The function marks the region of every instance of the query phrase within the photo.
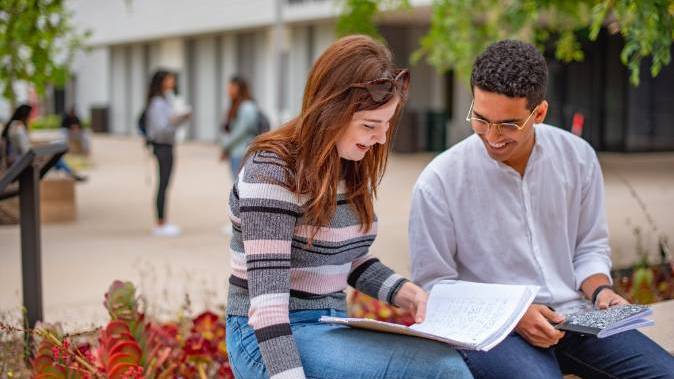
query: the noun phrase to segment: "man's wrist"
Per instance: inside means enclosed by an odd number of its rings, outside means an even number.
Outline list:
[[[596,287],[595,290],[593,292],[591,299],[592,305],[595,305],[598,297],[601,292],[606,289],[614,290],[612,289],[614,288],[610,285],[606,284]]]

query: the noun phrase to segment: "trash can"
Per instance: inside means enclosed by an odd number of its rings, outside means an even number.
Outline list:
[[[426,114],[426,143],[425,150],[432,152],[441,152],[447,149],[447,130],[448,116],[447,112],[427,111]]]
[[[109,110],[107,106],[92,106],[90,109],[91,131],[97,133],[109,133],[109,120],[108,113],[109,115]]]

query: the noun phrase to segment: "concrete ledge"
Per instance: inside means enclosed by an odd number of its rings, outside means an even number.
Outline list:
[[[674,300],[669,300],[650,305],[653,311],[653,315],[651,319],[655,321],[655,326],[641,329],[642,332],[661,346],[671,354],[674,355]]]

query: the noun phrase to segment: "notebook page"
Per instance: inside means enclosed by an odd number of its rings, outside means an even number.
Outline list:
[[[450,339],[473,346],[479,345],[493,335],[499,332],[521,305],[521,300],[527,290],[526,286],[516,286],[474,283],[459,281],[439,282],[432,290],[428,302],[425,322],[411,326],[412,329]]]
[[[653,320],[645,319],[637,319],[635,320],[631,320],[631,322],[622,325],[618,327],[614,327],[607,329],[603,330],[597,334],[597,338],[604,338],[626,331],[639,328],[653,326],[656,324]]]
[[[539,288],[538,286],[527,286],[524,296],[518,305],[519,312],[513,313],[506,323],[501,327],[497,334],[493,335],[483,343],[477,347],[478,350],[487,351],[493,348],[501,342],[510,334],[534,300]]]
[[[636,312],[631,316],[625,318],[609,325],[609,328],[617,328],[621,327],[625,325],[631,324],[632,321],[636,319],[643,319],[648,316],[652,316],[652,310],[649,308],[644,308],[642,311]],[[629,305],[632,307],[637,307],[637,305]]]
[[[376,331],[379,332],[392,333],[426,338],[446,343],[456,347],[471,347],[469,346],[461,346],[460,342],[430,334],[418,331],[405,326],[376,320],[359,318],[346,318],[326,316],[322,316],[319,320],[320,322],[344,325],[352,327]]]

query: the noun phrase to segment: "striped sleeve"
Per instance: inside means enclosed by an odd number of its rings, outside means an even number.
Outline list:
[[[368,295],[393,305],[393,300],[398,291],[402,286],[408,280],[396,273],[370,254],[366,254],[353,261],[351,271],[348,277],[348,282],[351,286]]]
[[[283,162],[276,158],[258,154],[248,159],[239,177],[238,188],[240,199],[239,211],[240,215],[250,298],[249,323],[255,332],[262,357],[271,379],[292,379],[305,377],[299,354],[292,335],[289,320],[289,307],[291,244],[294,227],[301,211],[299,201],[296,196],[279,184],[284,180]]]

